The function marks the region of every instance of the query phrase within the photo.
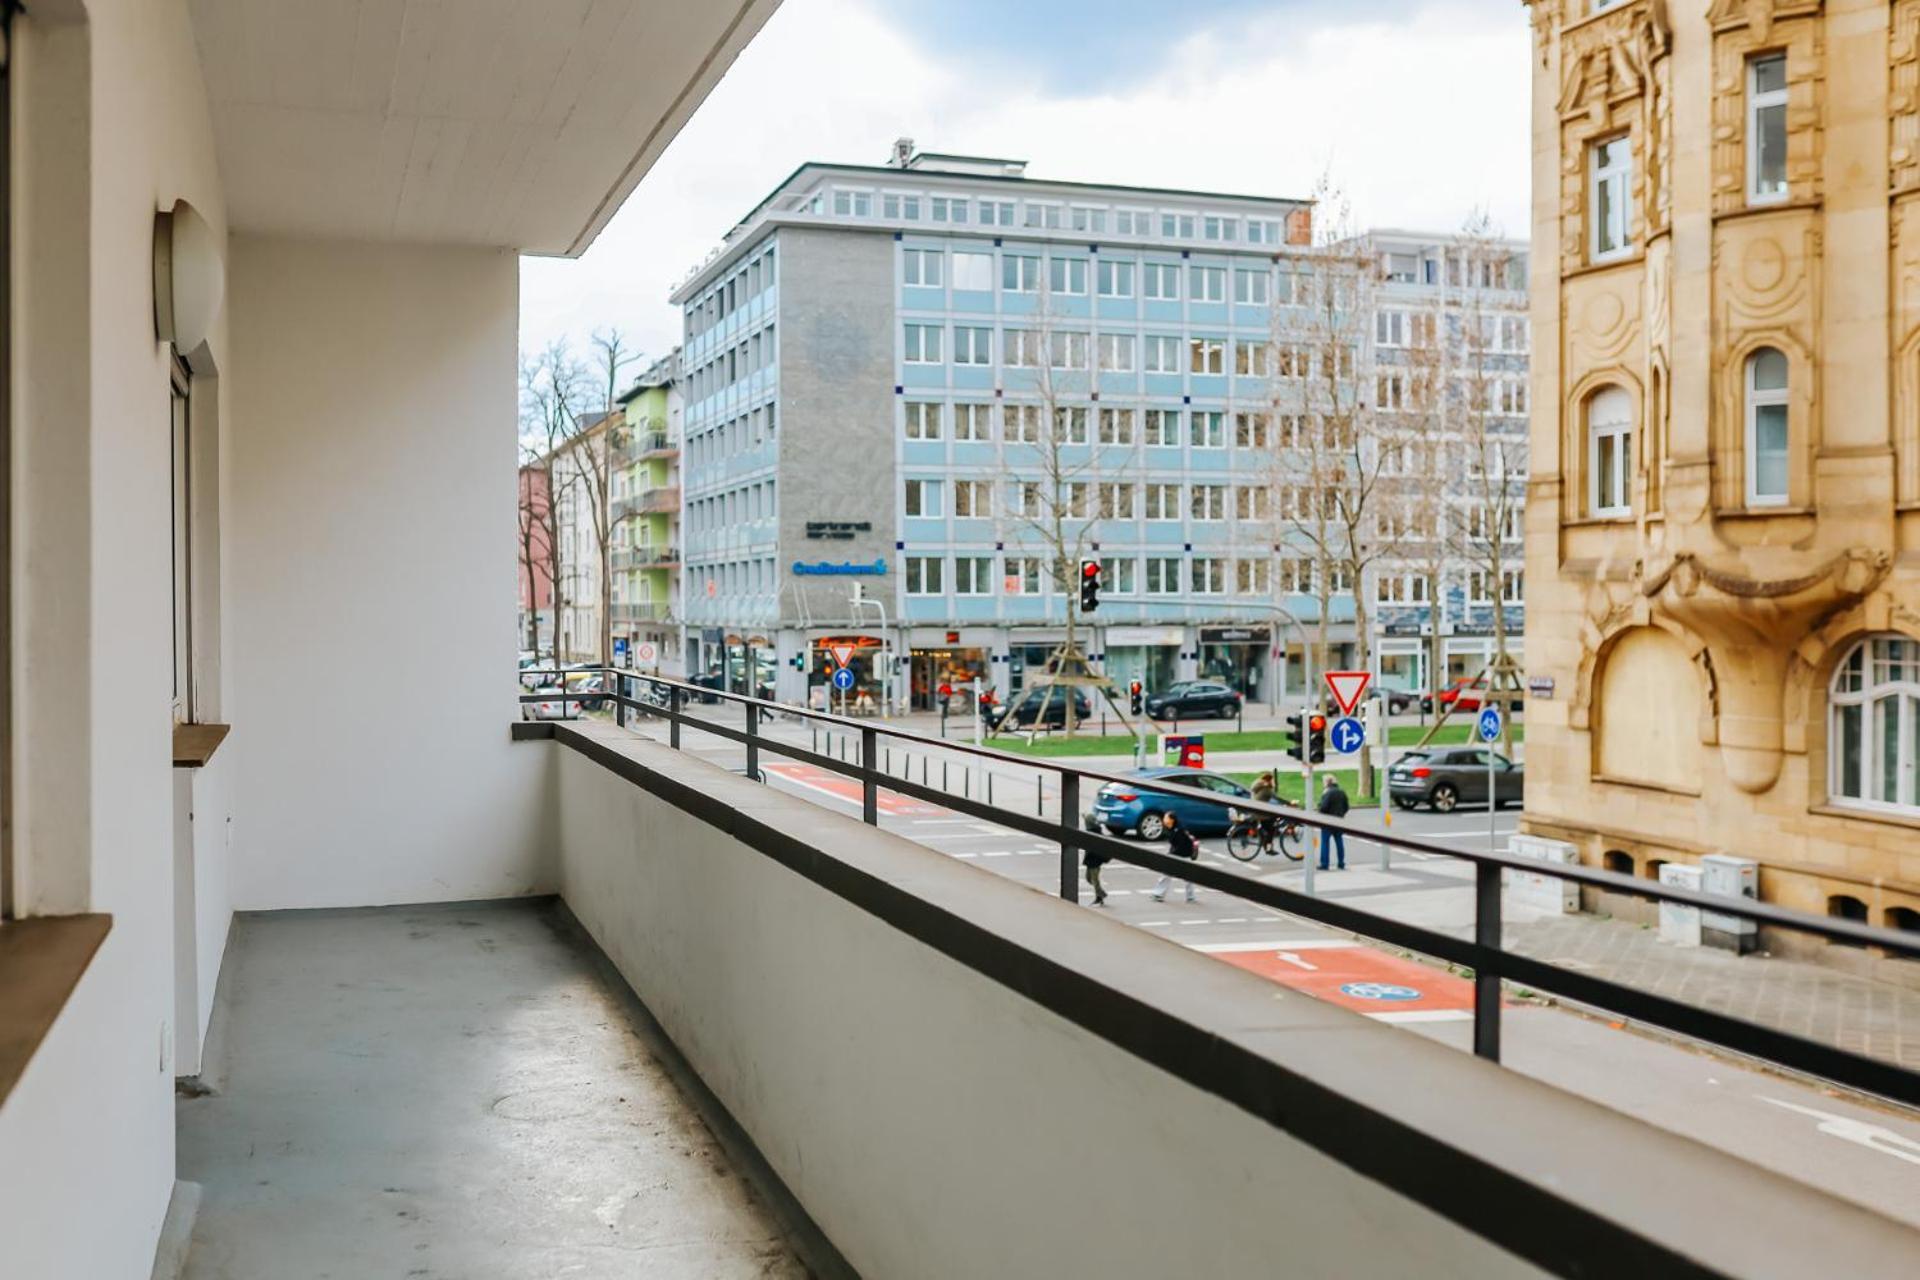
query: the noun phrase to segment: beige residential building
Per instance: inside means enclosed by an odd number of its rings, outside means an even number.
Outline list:
[[[1661,864],[1724,851],[1760,860],[1763,898],[1906,930],[1920,926],[1920,250],[1920,2],[1860,0],[1535,0],[1532,488],[1528,508],[1529,828],[1576,842],[1585,861],[1652,876]]]

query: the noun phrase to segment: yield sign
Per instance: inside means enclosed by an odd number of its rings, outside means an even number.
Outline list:
[[[1371,679],[1371,673],[1367,671],[1327,671],[1323,675],[1341,715],[1351,715],[1361,699]]]
[[[835,644],[827,647],[835,662],[836,666],[843,668],[848,666],[855,651],[855,646],[850,644]]]

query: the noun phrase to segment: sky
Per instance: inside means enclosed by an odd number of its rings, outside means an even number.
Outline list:
[[[1507,234],[1527,234],[1531,36],[1520,0],[916,0],[785,0],[589,250],[577,259],[523,259],[520,345],[533,352],[560,338],[583,350],[591,333],[615,329],[650,359],[677,343],[681,320],[666,295],[744,215],[803,161],[884,164],[895,137],[911,136],[921,149],[1026,159],[1029,177],[1306,197],[1326,174],[1345,195],[1354,225],[1452,231],[1482,207]]]

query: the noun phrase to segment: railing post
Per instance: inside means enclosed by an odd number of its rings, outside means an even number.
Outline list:
[[[862,794],[862,820],[869,825],[877,825],[877,771],[878,753],[877,730],[864,726],[861,730],[860,751]]]
[[[613,675],[609,681],[615,704],[617,726],[624,728],[627,723],[627,710],[625,698],[626,685],[623,679],[617,675]]]
[[[756,704],[750,703],[745,706],[746,758],[746,770],[750,781],[761,781],[759,766],[759,708]]]
[[[1490,971],[1483,965],[1475,969],[1473,1040],[1475,1054],[1495,1063],[1500,1059],[1501,980],[1498,972]],[[1502,871],[1497,864],[1481,863],[1476,866],[1475,940],[1485,950],[1498,950],[1502,943],[1501,897]]]
[[[669,740],[671,748],[678,750],[681,745],[681,714],[682,690],[677,686],[669,686]]]
[[[1064,772],[1060,780],[1060,823],[1062,834],[1060,853],[1060,896],[1067,901],[1078,904],[1079,899],[1079,886],[1077,848],[1074,838],[1080,779],[1076,772]]]

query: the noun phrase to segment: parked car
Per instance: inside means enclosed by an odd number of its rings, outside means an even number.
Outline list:
[[[1478,712],[1487,693],[1487,686],[1483,679],[1464,677],[1456,679],[1448,688],[1439,691],[1438,703],[1457,712]],[[1430,692],[1421,696],[1422,709],[1430,713],[1435,710],[1435,697]]]
[[[519,661],[520,683],[523,688],[529,691],[553,679],[553,673],[558,669],[556,661],[550,656],[541,657],[528,651],[521,651]]]
[[[605,670],[594,663],[577,663],[567,665],[566,685],[569,691],[578,694],[604,694],[607,690]],[[577,704],[583,711],[600,711],[606,704],[605,698],[585,698]]]
[[[998,730],[1011,713],[1015,725],[1023,728],[1032,726],[1038,721],[1044,728],[1064,728],[1066,716],[1066,690],[1064,686],[1053,686],[1038,694],[1024,693],[1012,695],[1007,703],[984,707],[983,716],[990,729]],[[1073,692],[1075,714],[1078,721],[1084,722],[1091,717],[1091,703],[1085,693],[1075,688]]]
[[[1389,714],[1398,715],[1408,712],[1417,704],[1425,703],[1425,697],[1396,677],[1380,677],[1375,679],[1369,691],[1369,696],[1377,696],[1385,700]]]
[[[1492,756],[1495,806],[1524,803],[1524,766],[1479,746],[1409,751],[1394,762],[1388,774],[1389,795],[1396,806],[1408,810],[1422,803],[1441,813],[1451,812],[1460,805],[1483,806],[1488,800],[1488,756]]]
[[[579,718],[579,704],[563,698],[563,689],[557,684],[548,683],[531,690],[539,699],[521,703],[521,712],[523,720],[557,720]]]
[[[1160,840],[1166,833],[1165,815],[1175,813],[1180,824],[1197,836],[1225,834],[1231,824],[1230,800],[1251,798],[1250,790],[1229,778],[1200,769],[1168,766],[1130,771],[1128,778],[1165,784],[1172,789],[1164,791],[1120,783],[1108,783],[1098,791],[1092,808],[1083,815],[1085,830],[1096,831],[1103,829],[1116,835],[1132,832],[1147,840]]]
[[[1197,680],[1178,682],[1161,691],[1150,694],[1145,703],[1147,714],[1155,719],[1218,717],[1235,718],[1241,713],[1241,695],[1228,686],[1214,681]]]

